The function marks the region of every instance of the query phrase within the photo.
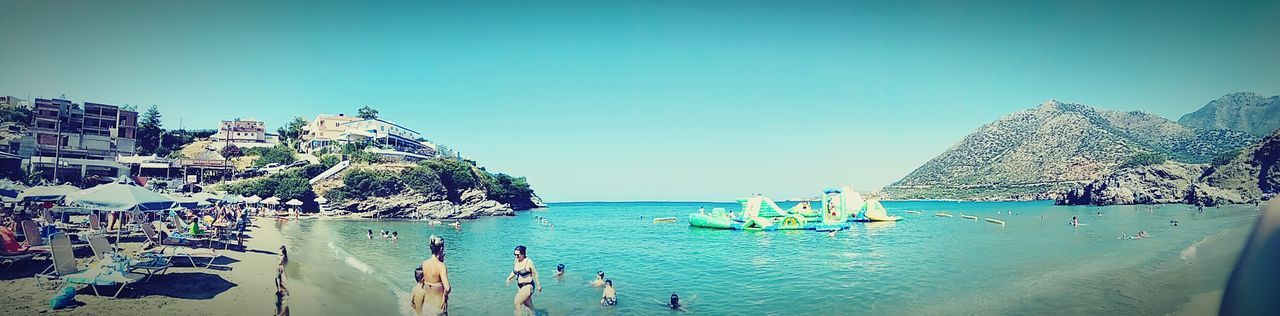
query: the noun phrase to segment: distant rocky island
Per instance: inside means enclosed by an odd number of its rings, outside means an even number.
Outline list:
[[[1253,174],[1255,180],[1277,170],[1264,168],[1260,173],[1250,173],[1248,164],[1274,156],[1274,147],[1266,145],[1276,137],[1261,138],[1272,133],[1257,133],[1260,128],[1280,128],[1280,120],[1265,119],[1280,113],[1280,97],[1262,97],[1252,93],[1233,93],[1208,103],[1205,107],[1175,122],[1147,112],[1102,110],[1083,105],[1049,101],[1034,109],[1014,113],[982,126],[940,155],[884,189],[884,193],[895,199],[1016,200],[1055,200],[1068,204],[1194,203],[1200,204],[1247,203],[1275,190],[1255,187],[1240,179]],[[1147,181],[1156,177],[1164,181]]]

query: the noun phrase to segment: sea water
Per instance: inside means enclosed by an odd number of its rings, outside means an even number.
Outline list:
[[[512,249],[524,244],[540,275],[544,290],[533,297],[539,314],[554,315],[672,314],[660,304],[676,292],[685,300],[689,312],[699,314],[878,314],[901,315],[970,314],[1162,315],[1175,312],[1192,296],[1221,289],[1259,213],[1252,205],[1211,208],[1201,213],[1182,205],[1151,206],[1067,207],[1044,202],[956,203],[958,202],[884,202],[889,213],[905,217],[897,223],[857,223],[833,237],[814,231],[761,232],[701,229],[688,226],[687,215],[700,207],[739,210],[737,203],[559,203],[517,215],[464,221],[461,230],[417,221],[299,220],[281,224],[291,258],[288,274],[290,281],[314,290],[291,293],[307,296],[308,306],[290,306],[295,313],[389,315],[406,313],[414,268],[430,255],[426,242],[431,234],[444,237],[452,289],[448,310],[455,315],[503,315],[513,312],[516,287],[503,285],[513,265]],[[600,289],[586,286],[599,269],[614,283],[620,300],[616,307],[599,306]],[[1139,240],[1120,239],[1123,232],[1131,235],[1145,229],[1152,237]],[[380,230],[398,231],[398,241],[382,239]],[[677,223],[653,223],[654,217],[679,217]],[[552,277],[556,265],[567,265],[565,277]],[[988,224],[987,217],[1005,220],[1007,225]],[[1072,216],[1079,217],[1082,227],[1069,226]],[[555,226],[543,225],[535,216],[548,218]],[[935,212],[949,212],[956,217],[936,217]],[[961,214],[979,216],[977,221],[960,218]]]

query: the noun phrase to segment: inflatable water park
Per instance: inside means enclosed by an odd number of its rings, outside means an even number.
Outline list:
[[[865,199],[858,193],[847,187],[825,189],[821,198],[821,209],[814,210],[809,202],[803,202],[789,209],[784,210],[771,199],[761,196],[754,196],[736,200],[743,206],[739,213],[726,212],[725,208],[716,208],[708,212],[701,212],[689,214],[689,226],[716,229],[765,231],[795,230],[837,231],[850,228],[853,222],[876,222],[899,221],[902,217],[889,215],[879,201],[873,198]]]

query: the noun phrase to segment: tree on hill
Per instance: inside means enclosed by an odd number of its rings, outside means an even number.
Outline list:
[[[169,152],[161,152],[160,144],[162,135],[161,115],[156,105],[153,105],[141,115],[136,133],[138,150],[139,154],[147,155],[151,154],[166,155]]]
[[[374,119],[378,118],[379,111],[368,106],[364,106],[358,110],[357,116],[364,119]]]
[[[277,132],[283,143],[290,144],[290,146],[298,140],[299,140],[304,128],[308,123],[304,118],[295,116],[293,120],[278,129]]]
[[[233,144],[221,148],[223,149],[220,152],[221,155],[228,158],[233,158],[243,156],[243,153],[241,149]]]

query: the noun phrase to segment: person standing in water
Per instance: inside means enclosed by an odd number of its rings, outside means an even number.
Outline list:
[[[432,256],[421,263],[422,278],[417,286],[422,290],[416,289],[411,301],[411,305],[419,315],[429,315],[434,316],[447,315],[447,304],[451,286],[449,281],[447,268],[445,264],[445,246],[444,241],[441,237],[433,235],[429,237],[429,246]]]
[[[513,279],[517,282],[518,289],[514,299],[515,309],[515,315],[523,315],[522,310],[527,309],[532,313],[534,308],[532,297],[535,291],[541,292],[541,284],[538,279],[538,275],[533,261],[527,257],[526,247],[522,245],[517,245],[513,252],[515,259],[513,266],[513,270],[509,275],[506,281],[508,286]]]
[[[557,265],[556,270],[553,276],[557,278],[562,278],[564,275],[565,269],[565,265],[561,263]]]
[[[616,291],[611,280],[605,280],[605,285],[600,303],[605,306],[613,306],[617,304]]]
[[[1070,224],[1074,227],[1078,227],[1079,225],[1078,218],[1075,216],[1073,216],[1073,218]]]

